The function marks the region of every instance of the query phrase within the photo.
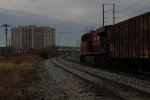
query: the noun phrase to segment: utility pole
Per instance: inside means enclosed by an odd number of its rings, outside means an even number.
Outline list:
[[[57,38],[58,42],[58,46],[60,46],[60,38]]]
[[[9,47],[11,47],[10,36],[9,38]]]
[[[7,24],[3,24],[5,25],[2,25],[2,27],[5,27],[6,39],[6,48],[8,46],[7,43],[7,35],[8,27],[9,27],[11,26]]]
[[[104,26],[104,18],[105,20],[104,15],[105,17],[104,13],[105,14],[104,12],[105,10],[104,9],[104,5],[106,4],[103,4],[103,28]]]
[[[88,26],[86,26],[86,34],[88,31]]]
[[[113,4],[113,26],[115,23],[115,4]]]
[[[92,30],[93,32],[93,28],[92,26]]]
[[[105,12],[113,12],[113,26],[115,23],[115,18],[116,20],[115,13],[116,12],[118,11],[115,11],[115,4],[107,4],[103,4],[103,28],[105,25],[105,19],[108,17],[105,17]],[[112,6],[113,5],[113,11],[105,11],[105,5],[111,5]]]

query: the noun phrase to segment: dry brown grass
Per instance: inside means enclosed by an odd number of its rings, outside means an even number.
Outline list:
[[[27,56],[29,57],[19,57],[7,60],[4,60],[0,62],[0,100],[32,100],[34,99],[34,95],[36,91],[36,88],[35,81],[38,79],[36,71],[36,66],[40,60],[40,58],[34,56],[34,57],[29,56],[31,57]]]

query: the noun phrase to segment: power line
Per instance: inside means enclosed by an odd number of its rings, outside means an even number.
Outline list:
[[[142,2],[139,2],[133,4],[127,5],[129,6],[121,11],[130,11],[128,10],[133,9],[140,5],[142,4],[140,3],[143,3],[144,0],[140,1]]]
[[[82,33],[86,31],[75,31],[73,32],[55,32],[58,33]]]
[[[149,5],[146,7],[145,6],[142,9],[137,9],[137,8],[141,8],[140,6],[142,6],[143,4],[146,4],[146,2],[149,2],[149,0],[147,1],[147,0],[142,0],[143,1],[137,2],[138,3],[132,4],[128,7],[126,9],[121,10],[121,12],[124,12],[124,11],[130,11],[131,7],[133,11],[133,7],[135,9],[135,11],[129,12],[129,13],[125,12],[126,14],[124,15],[125,17],[129,17],[129,15],[133,15],[134,14],[135,17],[135,13],[142,11],[143,9],[146,9],[146,8],[150,7]],[[145,2],[144,1],[145,1]],[[140,5],[140,6],[139,5]]]
[[[125,15],[122,17],[126,17],[124,19],[132,18],[133,17],[138,15],[149,11],[150,10],[144,11],[142,10],[147,10],[145,9],[150,8],[150,6],[146,6],[148,7],[144,7],[140,9],[136,10]]]
[[[126,15],[131,15],[132,14],[143,10],[147,8],[150,8],[149,4],[147,7],[144,7],[141,9],[136,10]]]
[[[143,0],[136,3],[135,4],[132,4],[127,7],[127,8],[123,9],[123,11],[128,11],[128,10],[136,8],[137,6],[141,5],[142,3],[146,3],[144,2],[145,1],[147,2],[147,0]],[[149,1],[148,2],[149,2]]]

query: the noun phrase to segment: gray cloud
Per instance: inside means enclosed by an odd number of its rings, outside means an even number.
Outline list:
[[[150,0],[1,0],[0,3],[0,7],[4,9],[0,9],[0,14],[4,13],[4,15],[0,15],[0,22],[2,23],[6,22],[17,25],[18,24],[28,24],[31,22],[37,24],[47,24],[51,23],[55,26],[61,31],[61,30],[65,31],[66,30],[70,31],[81,30],[81,26],[83,31],[86,26],[87,26],[96,28],[102,26],[102,4],[104,3],[108,3],[110,4],[115,3],[116,5],[116,10],[120,12],[115,13],[117,17],[120,17],[116,19],[117,22],[122,21],[131,17],[150,11]],[[107,25],[108,24],[112,24],[112,12],[108,13],[106,13],[106,16],[109,16]],[[14,21],[13,21],[9,19],[11,17],[6,17],[5,14],[7,13],[7,16],[11,16]],[[106,7],[106,10],[112,10],[112,7]],[[54,20],[52,21],[47,21],[49,20]]]
[[[7,23],[8,24],[12,26],[10,27],[15,27],[21,25],[33,25],[44,26],[48,26],[55,27],[56,29],[56,39],[60,38],[59,39],[61,42],[60,46],[61,45],[71,45],[75,46],[76,45],[76,41],[79,41],[81,36],[84,32],[84,25],[80,23],[74,23],[76,22],[62,20],[51,18],[44,16],[35,14],[27,13],[28,12],[15,11],[4,9],[0,9],[0,16],[1,16],[0,20],[1,24]],[[5,44],[5,39],[4,28],[1,28],[0,31],[1,35],[0,40],[0,46],[4,46]],[[73,32],[71,33],[62,33],[64,32]],[[10,35],[10,28],[9,30],[9,37]],[[76,38],[71,38],[74,37]],[[57,43],[57,40],[56,41]]]
[[[119,12],[118,14],[119,16],[117,17],[128,16],[128,12],[129,13],[133,14],[131,13],[138,9],[150,4],[150,0],[8,0],[1,0],[0,3],[0,7],[8,9],[17,10],[19,10],[32,13],[44,15],[53,18],[55,18],[64,20],[68,20],[78,22],[86,22],[93,23],[101,25],[100,23],[102,22],[102,4],[105,3],[114,3],[116,4],[116,8]],[[122,20],[126,18],[120,18]]]

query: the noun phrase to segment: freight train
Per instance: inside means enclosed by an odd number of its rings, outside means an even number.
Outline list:
[[[91,31],[81,36],[81,50],[80,61],[82,62],[91,64],[103,67],[117,70],[134,71],[150,71],[150,12],[143,14],[129,19],[118,23],[113,25],[106,26],[99,28],[94,31]]]

